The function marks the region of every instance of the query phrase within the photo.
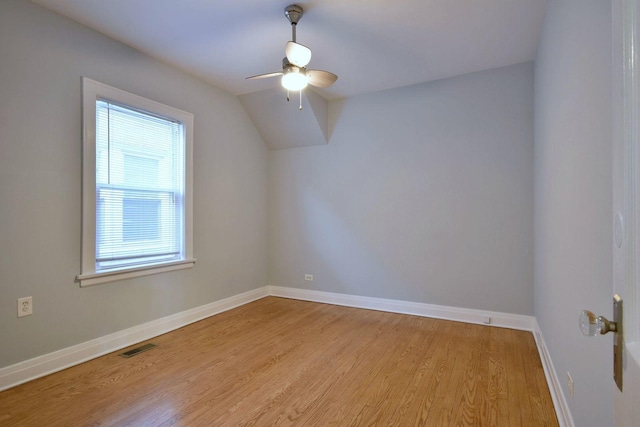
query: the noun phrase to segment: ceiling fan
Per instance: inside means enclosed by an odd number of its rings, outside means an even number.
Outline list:
[[[292,30],[292,40],[287,43],[285,49],[285,56],[282,61],[282,71],[274,72],[248,77],[245,79],[258,79],[282,76],[281,84],[288,91],[300,91],[300,98],[303,89],[309,84],[321,88],[328,88],[337,80],[338,76],[330,72],[322,70],[307,69],[306,67],[310,61],[311,57],[311,50],[307,47],[296,42],[296,27],[303,14],[303,8],[296,4],[287,6],[283,12],[291,24]],[[288,94],[286,99],[289,100]],[[300,109],[302,109],[301,102]]]

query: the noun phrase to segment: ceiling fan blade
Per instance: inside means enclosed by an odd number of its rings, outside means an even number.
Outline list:
[[[327,88],[333,84],[337,80],[338,76],[330,72],[322,70],[307,70],[306,74],[308,78],[308,83],[314,86],[322,88]]]
[[[275,72],[263,74],[247,77],[244,79],[258,79],[274,77],[279,76],[283,74],[283,72],[279,71],[281,72]]]
[[[289,62],[294,65],[300,67],[304,67],[310,62],[311,56],[311,50],[305,46],[292,41],[289,41],[286,46],[285,50],[286,56]]]

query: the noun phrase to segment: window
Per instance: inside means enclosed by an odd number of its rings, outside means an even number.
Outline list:
[[[192,257],[191,202],[192,129],[193,115],[88,79],[83,77],[83,186],[82,273],[76,277],[83,287],[143,275],[192,267],[195,261]]]

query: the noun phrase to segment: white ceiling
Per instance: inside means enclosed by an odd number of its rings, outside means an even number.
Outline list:
[[[313,55],[309,68],[329,70],[340,78],[331,88],[318,91],[324,98],[331,99],[398,87],[529,61],[535,58],[547,0],[305,0],[296,2],[306,10],[297,28],[297,41],[311,48]],[[278,86],[278,78],[246,81],[247,76],[280,70],[286,42],[291,38],[290,25],[283,12],[290,0],[31,0],[137,49],[197,76],[236,95],[246,94]]]

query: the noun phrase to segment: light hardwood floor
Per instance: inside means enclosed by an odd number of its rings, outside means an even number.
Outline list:
[[[0,393],[0,426],[39,426],[140,425],[162,426],[260,426],[283,425],[314,426],[558,426],[532,333],[528,332],[278,298],[268,297],[150,340],[159,347],[127,359],[114,353]]]

